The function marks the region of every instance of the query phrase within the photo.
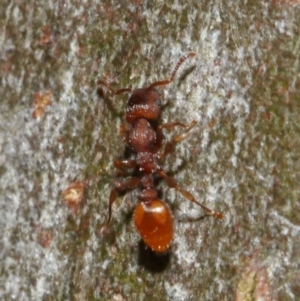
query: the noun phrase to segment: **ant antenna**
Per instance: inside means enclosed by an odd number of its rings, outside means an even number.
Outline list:
[[[172,82],[173,82],[174,79],[177,72],[179,68],[186,59],[189,58],[196,56],[196,53],[194,52],[189,52],[180,58],[180,59],[176,65],[174,70],[171,75],[171,78],[167,80],[158,81],[151,84],[148,88],[148,89],[152,89],[152,88],[157,86],[166,85]]]
[[[104,81],[103,80],[99,80],[97,83],[99,84],[97,85],[103,85],[105,86],[112,92],[116,95],[123,94],[121,93],[127,92],[131,92],[133,91],[129,88],[124,88],[117,90],[112,89],[109,84],[108,84]]]

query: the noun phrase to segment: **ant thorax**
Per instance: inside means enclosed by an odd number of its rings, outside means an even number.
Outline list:
[[[157,135],[155,131],[147,120],[143,118],[139,119],[133,124],[128,136],[128,143],[131,148],[137,153],[142,152],[156,152],[156,149]]]

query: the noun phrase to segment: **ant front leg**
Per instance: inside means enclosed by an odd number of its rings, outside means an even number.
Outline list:
[[[109,199],[108,210],[108,217],[106,222],[102,228],[101,227],[100,234],[102,234],[106,230],[111,220],[112,216],[112,206],[117,197],[117,196],[120,192],[129,191],[135,189],[140,183],[140,178],[134,177],[130,177],[122,181],[117,182],[116,185],[111,191]]]
[[[162,160],[169,154],[173,152],[175,148],[175,145],[180,142],[189,137],[191,134],[190,130],[195,126],[196,122],[196,120],[194,120],[189,124],[188,125],[177,122],[164,124],[160,126],[159,125],[158,131],[161,132],[163,128],[169,128],[167,129],[173,128],[176,126],[180,126],[185,127],[187,128],[185,132],[178,135],[174,137],[171,141],[167,142],[163,153],[161,154],[160,155],[159,159]]]
[[[223,219],[224,217],[223,213],[218,212],[214,211],[211,209],[196,201],[196,200],[192,194],[185,190],[181,188],[173,178],[168,176],[162,169],[161,169],[157,171],[158,175],[165,179],[168,186],[168,187],[173,188],[178,191],[186,198],[190,201],[195,203],[201,207],[209,213],[209,215],[211,215],[216,218]]]

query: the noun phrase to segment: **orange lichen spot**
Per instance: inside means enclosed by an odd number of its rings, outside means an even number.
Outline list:
[[[44,248],[48,248],[50,246],[52,239],[52,234],[50,230],[48,229],[43,228],[39,228],[37,235],[37,242]]]
[[[63,199],[66,204],[71,210],[72,213],[75,214],[78,212],[80,205],[83,199],[84,187],[85,189],[86,183],[84,182],[72,182],[69,187],[63,191],[62,190],[62,195]]]
[[[38,42],[43,46],[48,45],[51,41],[51,30],[50,26],[43,26],[42,29],[42,33]]]
[[[34,97],[34,101],[33,105],[34,109],[33,114],[32,114],[34,118],[38,118],[44,115],[45,109],[45,107],[51,105],[53,100],[53,96],[51,91],[47,90],[43,91],[42,91],[35,93]]]

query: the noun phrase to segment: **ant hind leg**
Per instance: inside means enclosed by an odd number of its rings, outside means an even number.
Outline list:
[[[158,173],[158,175],[165,179],[168,186],[168,187],[173,188],[179,192],[187,199],[190,201],[195,203],[201,207],[206,211],[208,212],[208,214],[216,218],[223,219],[224,217],[223,213],[215,211],[205,206],[197,201],[196,200],[192,194],[185,190],[181,188],[173,178],[168,176],[161,168],[157,173]]]
[[[112,206],[117,197],[118,193],[125,191],[129,191],[135,189],[140,183],[140,178],[134,177],[130,177],[122,181],[117,182],[116,185],[111,191],[109,199],[108,210],[108,215],[107,219],[105,223],[101,228],[100,230],[100,234],[103,234],[106,230],[111,220],[112,216]]]

